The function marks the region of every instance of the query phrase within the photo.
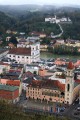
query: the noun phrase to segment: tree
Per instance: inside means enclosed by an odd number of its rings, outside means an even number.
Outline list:
[[[33,72],[36,76],[37,72],[36,71]]]
[[[12,44],[17,45],[18,42],[15,36],[13,36],[11,37],[9,42],[14,43]]]

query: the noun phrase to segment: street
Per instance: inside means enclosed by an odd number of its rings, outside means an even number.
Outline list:
[[[80,114],[78,115],[73,114],[76,112],[74,111],[78,112],[76,111],[79,104],[78,102],[74,102],[72,105],[68,106],[66,106],[66,108],[64,110],[60,109],[64,107],[62,107],[63,105],[62,103],[62,105],[58,103],[52,103],[48,102],[48,103],[44,101],[42,102],[38,100],[36,100],[26,99],[25,93],[24,90],[21,96],[20,95],[20,100],[17,104],[17,105],[22,106],[25,110],[25,112],[34,112],[39,114],[43,113],[42,114],[46,113],[47,114],[51,113],[49,114],[55,114],[63,117],[64,116],[71,118],[73,120],[80,120]],[[56,108],[60,108],[58,109],[55,111],[56,106],[59,106]]]

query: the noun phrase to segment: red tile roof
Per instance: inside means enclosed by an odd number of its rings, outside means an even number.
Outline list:
[[[65,91],[65,84],[63,84],[56,80],[57,81],[53,80],[44,80],[46,81],[33,80],[31,84],[28,86],[37,87],[43,88],[47,88],[52,89],[50,88],[55,89],[56,88],[60,90]]]
[[[6,84],[8,85],[15,86],[20,86],[20,80],[14,80],[16,81],[12,80],[8,80]]]
[[[68,69],[73,69],[74,67],[73,63],[71,62],[69,62],[67,68]]]
[[[10,69],[9,72],[19,72],[20,74],[21,70],[22,69],[16,69],[18,70],[12,69]]]
[[[0,62],[0,65],[3,65],[10,66],[8,63]]]
[[[28,70],[25,74],[25,75],[34,76],[34,74],[29,71]]]
[[[80,84],[80,80],[76,80],[74,81]]]
[[[31,55],[31,48],[14,48],[9,50],[9,54],[22,55]]]
[[[80,60],[79,60],[74,64],[76,67],[80,66]]]
[[[63,84],[58,81],[58,86],[60,90],[65,91],[65,84]]]

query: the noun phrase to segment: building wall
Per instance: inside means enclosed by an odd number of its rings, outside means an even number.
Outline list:
[[[36,67],[31,66],[33,67],[29,66],[31,67],[26,66],[25,71],[26,72],[30,71],[32,73],[36,72],[37,75],[39,71],[39,68],[35,66]]]
[[[27,84],[26,83],[22,83],[22,89],[25,90],[27,89]]]
[[[15,98],[19,97],[19,90],[15,90],[14,92],[4,90],[0,90],[0,97],[1,99],[12,100],[17,99]]]
[[[14,59],[19,63],[23,63],[30,64],[32,62],[31,57],[32,56],[22,55],[17,55],[13,54],[9,54],[6,56],[12,59]]]
[[[19,55],[11,54],[7,54],[7,57],[12,58],[10,59],[14,59],[19,63],[25,64],[23,63],[30,64],[32,62],[36,62],[40,60],[40,43],[38,41],[37,43],[30,45],[25,46],[28,47],[26,48],[31,47],[31,55]]]
[[[40,69],[39,72],[40,77],[41,76],[45,76],[46,70],[44,69]]]
[[[10,51],[7,51],[9,50],[5,51],[0,54],[0,58],[1,58],[5,57],[8,53]]]
[[[1,62],[0,65],[0,74],[3,73],[7,72],[10,68],[10,66],[6,65],[1,65]],[[4,64],[3,62],[2,64]]]
[[[72,104],[73,100],[74,97],[73,97],[74,83],[74,74],[73,70],[75,69],[67,69],[66,76],[65,90],[65,103]]]
[[[26,92],[26,96],[27,98],[36,99],[34,100],[40,99],[41,101],[46,100],[44,101],[58,102],[63,103],[64,101],[64,97],[59,94],[61,94],[60,91],[56,90],[48,89],[43,88],[39,89],[41,88],[36,88],[28,87],[27,91]]]
[[[22,82],[20,80],[19,92],[19,97],[21,95],[22,91]]]
[[[0,79],[0,83],[3,84],[5,84],[6,86],[8,79]]]
[[[38,41],[37,43],[30,45],[31,49],[32,62],[36,62],[40,60],[40,43]]]
[[[73,91],[73,100],[75,100],[79,95],[80,88],[80,84],[76,86]]]
[[[9,80],[10,79],[0,79],[0,83],[3,84],[7,85],[7,84]],[[18,86],[19,88],[19,97],[21,95],[22,91],[22,82],[20,82],[20,86]],[[9,85],[13,86],[17,86],[18,85],[8,84]],[[16,82],[16,80],[14,81]],[[17,83],[15,83],[15,84],[16,84]]]

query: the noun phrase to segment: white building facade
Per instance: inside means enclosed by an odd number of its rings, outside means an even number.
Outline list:
[[[31,59],[31,62],[36,62],[40,60],[40,42],[34,42],[36,43],[29,44],[23,45],[25,44],[19,44],[18,43],[17,48],[21,47],[22,48],[26,48],[24,47],[28,48],[31,48],[31,58],[29,56],[29,62],[30,60]]]
[[[19,63],[26,64],[30,64],[30,63],[39,61],[40,59],[40,43],[38,42],[39,43],[35,43],[31,45],[27,45],[26,48],[22,47],[15,48],[11,49],[7,55],[7,57],[12,58],[10,59],[14,59]]]
[[[56,14],[55,17],[53,17],[45,18],[45,22],[56,23],[57,24],[63,22],[71,22],[71,20],[68,16],[68,18],[64,17],[60,18],[57,18]]]
[[[74,84],[74,68],[72,63],[70,62],[67,69],[66,73],[66,77],[65,88],[65,103],[70,104],[74,103],[73,102],[73,98]]]

